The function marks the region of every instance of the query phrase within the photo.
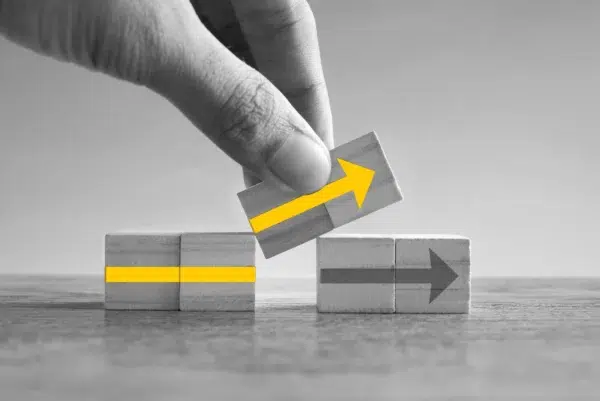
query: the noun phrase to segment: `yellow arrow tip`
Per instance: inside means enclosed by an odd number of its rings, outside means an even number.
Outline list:
[[[359,208],[361,208],[363,204],[370,187],[375,174],[375,171],[357,164],[338,158],[337,160],[345,173],[348,181],[349,179],[350,186],[355,195],[356,202]]]

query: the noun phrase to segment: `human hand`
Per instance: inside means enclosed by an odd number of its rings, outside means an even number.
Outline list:
[[[219,147],[244,168],[246,186],[266,179],[305,194],[319,189],[329,178],[331,163],[328,150],[333,146],[331,111],[322,69],[314,17],[307,0],[0,0],[0,33],[15,42],[37,52],[146,87],[168,99]]]

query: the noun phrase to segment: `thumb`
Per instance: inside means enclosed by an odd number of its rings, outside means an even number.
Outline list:
[[[230,157],[265,181],[270,181],[303,193],[316,191],[326,183],[329,177],[331,164],[328,150],[310,126],[271,82],[239,59],[218,41],[200,21],[189,0],[174,0],[170,2],[159,0],[113,0],[93,1],[67,0],[0,0],[0,33],[12,40],[43,54],[74,63],[138,84],[144,85],[166,98],[182,111],[193,123]]]
[[[203,132],[228,155],[263,180],[273,182],[303,193],[315,192],[329,180],[331,163],[328,149],[309,124],[296,110],[282,93],[265,77],[235,56],[198,21],[181,44],[178,51],[166,60],[162,68],[153,74],[148,86],[171,101]]]
[[[171,101],[203,132],[228,155],[264,181],[273,182],[303,193],[315,192],[329,180],[331,163],[328,149],[308,123],[294,108],[287,99],[269,80],[235,56],[201,25],[194,40],[186,43],[178,57],[172,57],[161,71],[154,73],[148,86]]]

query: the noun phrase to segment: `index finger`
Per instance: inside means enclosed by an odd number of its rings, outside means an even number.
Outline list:
[[[315,19],[307,0],[263,0],[259,1],[233,0],[231,2],[252,53],[257,69],[279,89],[319,136],[330,150],[334,146],[332,116],[329,99],[322,66]]]

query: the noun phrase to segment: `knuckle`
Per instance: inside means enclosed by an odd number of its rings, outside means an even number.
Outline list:
[[[254,9],[243,16],[244,19],[254,22],[257,26],[261,26],[264,35],[277,35],[278,33],[288,31],[298,24],[312,28],[316,28],[316,22],[313,13],[309,4],[306,0],[286,0],[276,7],[272,5],[261,7]]]
[[[84,40],[83,46],[78,47],[85,50],[79,57],[93,69],[139,84],[145,84],[148,80],[153,69],[156,65],[163,48],[161,39],[163,30],[159,10],[154,7],[146,5],[143,10],[130,9],[134,7],[142,7],[138,4],[128,4],[124,1],[109,1],[103,3],[105,8],[102,14],[107,17],[86,23],[81,19],[86,25],[73,30],[73,32],[85,32],[79,40]]]
[[[221,107],[218,113],[217,120],[218,125],[216,142],[225,150],[235,153],[242,151],[246,152],[245,158],[254,159],[249,161],[256,162],[260,159],[265,160],[273,150],[273,147],[278,147],[277,127],[281,125],[278,112],[277,95],[274,88],[264,77],[249,76],[240,80]]]

